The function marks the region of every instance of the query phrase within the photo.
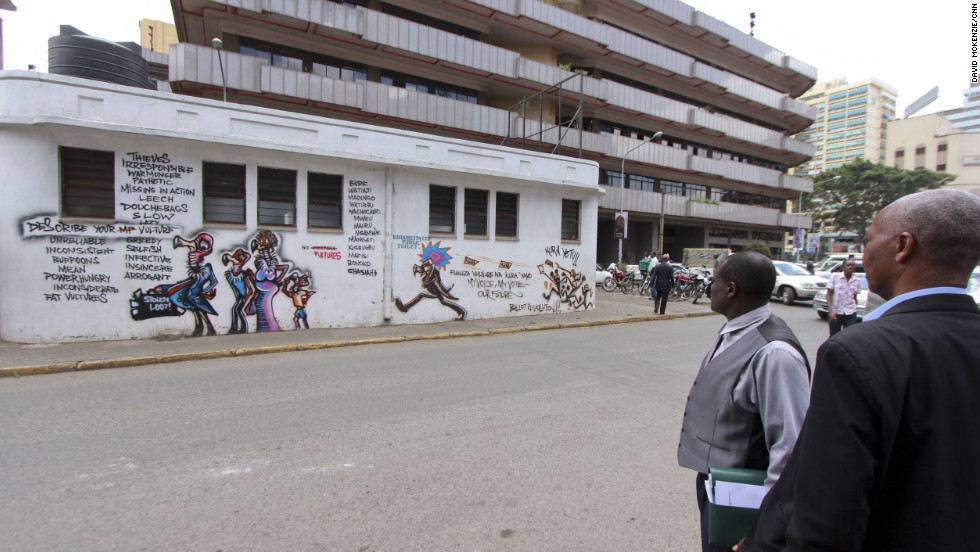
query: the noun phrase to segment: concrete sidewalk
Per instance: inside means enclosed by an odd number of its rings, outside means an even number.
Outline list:
[[[670,302],[665,315],[655,314],[653,306],[654,302],[634,294],[599,292],[595,309],[591,311],[476,320],[417,325],[392,325],[362,328],[319,329],[198,337],[182,337],[175,340],[151,339],[60,344],[21,344],[0,342],[0,377],[20,376],[122,367],[226,357],[289,352],[369,344],[488,335],[516,332],[581,327],[619,323],[674,319],[682,317],[712,315],[705,299],[695,305],[688,302]]]

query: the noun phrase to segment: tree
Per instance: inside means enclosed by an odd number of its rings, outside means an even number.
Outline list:
[[[938,188],[955,179],[955,175],[922,169],[907,170],[870,162],[862,159],[822,172],[814,178],[815,185],[813,195],[804,198],[804,210],[812,212],[815,221],[829,221],[839,230],[850,230],[863,237],[876,213],[889,204],[902,197],[919,191]]]
[[[754,251],[762,254],[769,258],[773,257],[772,256],[771,250],[766,243],[760,240],[755,240],[746,246],[746,251]]]

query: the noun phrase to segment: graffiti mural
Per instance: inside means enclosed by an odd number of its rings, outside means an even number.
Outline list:
[[[247,309],[251,308],[256,292],[254,271],[250,268],[245,266],[251,258],[251,254],[239,247],[233,253],[223,253],[222,258],[222,263],[229,267],[225,272],[225,278],[232,290],[235,301],[231,310],[231,327],[228,334],[243,334],[248,333]]]
[[[291,298],[294,309],[293,321],[296,329],[301,329],[301,323],[304,328],[309,330],[309,325],[307,320],[306,307],[309,298],[316,292],[309,289],[311,278],[309,274],[303,274],[294,271],[286,279],[282,287],[282,291],[286,296]]]
[[[263,229],[259,231],[250,243],[250,247],[255,257],[254,263],[255,269],[255,297],[253,301],[256,318],[256,331],[261,332],[282,330],[274,314],[273,299],[278,292],[287,272],[289,266],[281,262],[278,256],[279,238],[272,231]]]
[[[134,320],[141,320],[163,316],[178,316],[188,311],[192,313],[195,323],[193,336],[208,335],[215,335],[215,330],[208,315],[218,315],[209,302],[215,297],[217,281],[210,263],[204,262],[204,258],[212,253],[214,240],[210,234],[201,232],[189,240],[178,235],[174,237],[173,244],[174,249],[187,248],[188,277],[174,284],[161,284],[145,293],[138,289],[131,299],[131,315]]]
[[[459,299],[451,294],[453,286],[445,287],[441,280],[440,271],[445,269],[453,257],[449,253],[450,247],[440,248],[441,241],[434,244],[430,241],[423,249],[419,255],[421,263],[412,267],[413,276],[420,276],[423,291],[406,303],[402,302],[400,298],[395,297],[395,305],[402,312],[407,312],[420,301],[424,299],[436,299],[443,305],[453,310],[458,315],[455,320],[465,320],[467,312],[463,307],[456,303]]]
[[[593,308],[594,291],[589,284],[586,275],[574,269],[566,269],[547,259],[542,265],[538,265],[539,272],[548,279],[544,284],[547,293],[542,294],[545,299],[550,301],[554,298],[575,310]]]

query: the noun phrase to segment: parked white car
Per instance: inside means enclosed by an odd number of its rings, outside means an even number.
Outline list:
[[[597,263],[595,266],[596,271],[595,282],[595,289],[599,289],[601,288],[607,291],[611,291],[615,289],[616,285],[615,281],[611,273],[602,268],[602,266]]]
[[[790,305],[799,299],[809,300],[813,298],[819,290],[826,288],[827,282],[826,278],[812,275],[804,268],[793,263],[782,261],[773,261],[777,274],[776,284],[773,289],[772,296],[781,298],[785,304]]]

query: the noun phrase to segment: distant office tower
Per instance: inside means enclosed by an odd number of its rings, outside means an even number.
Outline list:
[[[680,259],[684,247],[741,247],[758,238],[780,253],[785,232],[810,226],[810,220],[785,213],[787,201],[812,190],[812,181],[788,175],[786,170],[810,159],[814,147],[789,136],[810,126],[816,111],[795,99],[815,83],[816,69],[677,0],[578,0],[505,2],[498,0],[371,0],[266,2],[257,0],[183,0],[172,4],[181,43],[170,50],[169,79],[174,92],[220,99],[226,82],[228,101],[256,105],[587,158],[596,161],[607,193],[599,200],[598,259],[615,260],[614,212],[629,211],[625,258],[634,262],[649,251],[666,251]],[[493,159],[455,158],[448,161],[478,168]],[[443,162],[418,151],[420,164]],[[221,51],[211,47],[214,38],[220,39]]]
[[[969,88],[964,91],[964,101],[962,107],[941,112],[941,115],[950,120],[955,128],[970,133],[975,133],[980,132],[980,83],[975,83]]]
[[[816,120],[804,131],[793,137],[815,145],[815,153],[810,161],[794,169],[793,174],[800,176],[813,176],[824,170],[831,169],[857,159],[864,159],[877,163],[884,163],[886,158],[886,124],[896,118],[897,91],[893,87],[873,78],[852,83],[839,79],[816,84],[799,99],[816,109]]]

